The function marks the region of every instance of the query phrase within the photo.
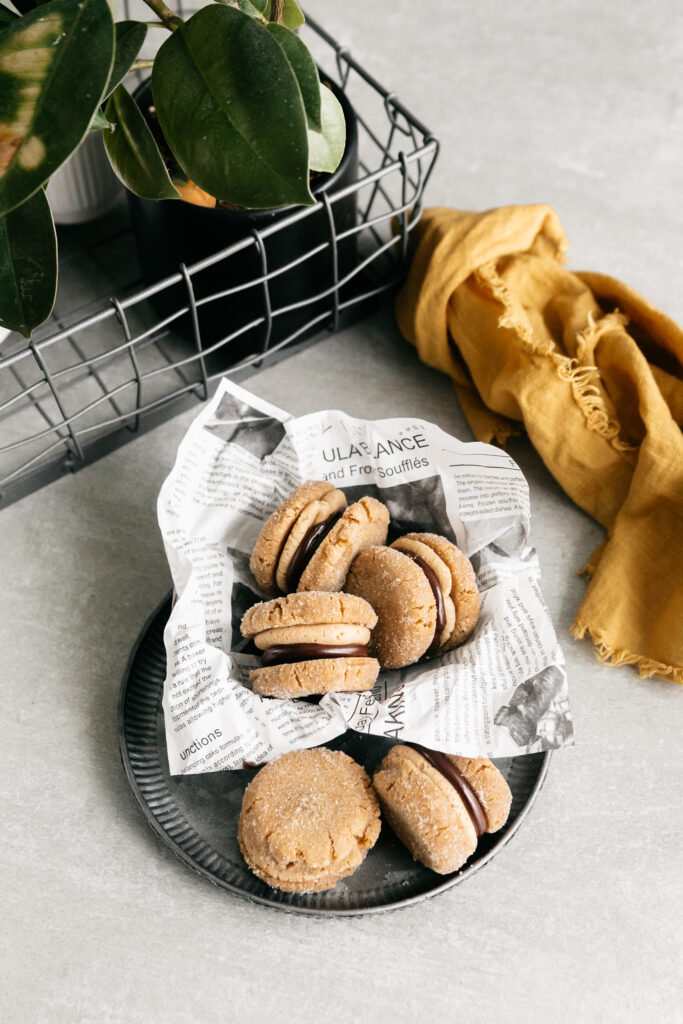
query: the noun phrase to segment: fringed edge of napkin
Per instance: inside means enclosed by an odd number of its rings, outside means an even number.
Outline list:
[[[609,441],[613,448],[625,457],[636,449],[621,437],[620,424],[609,414],[595,381],[600,380],[600,373],[596,365],[581,365],[577,359],[566,356],[557,351],[552,340],[542,344],[535,341],[530,326],[516,309],[513,297],[506,283],[497,271],[495,261],[480,266],[476,273],[477,278],[490,289],[492,296],[503,306],[503,312],[498,321],[499,327],[514,331],[528,355],[546,356],[554,362],[559,378],[570,384],[573,397],[584,416],[588,428]],[[590,343],[595,343],[602,334],[609,330],[626,326],[628,318],[618,310],[607,314],[597,323],[590,316],[588,325],[578,338],[578,351],[585,351]]]
[[[588,632],[595,647],[596,656],[601,663],[613,666],[624,665],[631,665],[637,668],[640,678],[660,676],[683,685],[683,668],[668,665],[625,650],[616,648],[611,644],[604,631],[591,626],[578,615],[568,632],[577,639],[583,639]]]

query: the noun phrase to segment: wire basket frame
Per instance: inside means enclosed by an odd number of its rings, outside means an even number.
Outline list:
[[[369,301],[397,285],[406,273],[410,235],[421,215],[424,189],[438,154],[438,142],[428,129],[379,83],[315,21],[308,18],[302,32],[320,68],[345,91],[355,109],[359,130],[359,177],[352,184],[324,192],[315,206],[292,208],[290,213],[222,250],[148,286],[142,287],[124,205],[106,219],[79,230],[60,233],[60,292],[51,319],[28,340],[12,333],[0,345],[0,508],[64,474],[80,468],[209,395],[222,375],[238,380],[295,352],[366,313]],[[247,289],[258,290],[261,297],[260,315],[246,324],[226,325],[226,335],[208,343],[200,330],[200,307]],[[295,302],[280,306],[272,300],[273,281],[299,264],[318,259],[324,252],[332,268],[330,284]],[[265,250],[268,238],[312,217],[324,218],[326,237],[283,267],[269,268]],[[260,273],[245,283],[197,298],[195,283],[200,273],[250,249],[257,255]],[[228,353],[231,342],[257,327],[263,332],[259,351],[226,368],[215,369],[215,353]],[[306,310],[305,321],[273,344],[273,324],[292,310]],[[340,231],[335,222],[335,205],[354,193],[357,223]],[[181,286],[183,300],[171,313],[160,318],[149,301]],[[356,255],[351,269],[340,266],[338,248],[353,236]],[[191,324],[190,336],[179,330],[179,321]]]

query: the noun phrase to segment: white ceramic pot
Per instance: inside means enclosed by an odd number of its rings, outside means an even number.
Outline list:
[[[64,225],[81,223],[103,215],[112,207],[124,189],[110,166],[100,132],[89,132],[81,145],[69,159],[52,177],[47,187],[47,194],[55,222]]]

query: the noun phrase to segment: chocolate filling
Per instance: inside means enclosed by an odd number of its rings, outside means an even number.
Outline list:
[[[332,645],[301,642],[296,644],[282,645],[274,645],[263,652],[262,659],[262,667],[303,661],[342,657],[353,657],[364,658],[368,657],[368,647],[361,644]]]
[[[436,625],[433,639],[425,654],[429,656],[436,654],[439,650],[442,634],[446,624],[446,614],[443,594],[437,576],[431,567],[417,555],[405,549],[399,547],[395,549],[411,559],[418,565],[425,575],[433,593],[436,605]]]
[[[292,593],[296,591],[302,575],[309,562],[322,542],[342,515],[345,510],[339,510],[324,522],[312,525],[305,534],[296,550],[289,567],[286,578],[287,592]]]
[[[471,819],[478,837],[484,834],[487,830],[487,824],[484,810],[477,796],[466,777],[461,773],[445,754],[424,747],[416,743],[407,744],[419,753],[441,774],[449,781],[459,794],[466,808]]]

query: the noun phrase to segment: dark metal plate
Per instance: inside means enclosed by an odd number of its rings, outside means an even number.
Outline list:
[[[150,826],[181,860],[210,881],[245,899],[289,912],[322,916],[359,915],[404,907],[460,884],[497,854],[521,826],[544,781],[551,752],[495,761],[507,779],[513,795],[510,817],[502,832],[481,837],[476,853],[462,870],[450,876],[440,876],[415,863],[385,823],[378,842],[359,869],[329,892],[293,895],[269,888],[248,870],[237,843],[237,826],[244,789],[255,773],[255,769],[175,777],[169,776],[162,708],[162,697],[166,660],[162,634],[172,606],[170,594],[151,615],[132,651],[122,684],[119,712],[120,749],[123,765],[134,793]],[[347,752],[371,773],[392,742],[350,731],[329,745]]]

